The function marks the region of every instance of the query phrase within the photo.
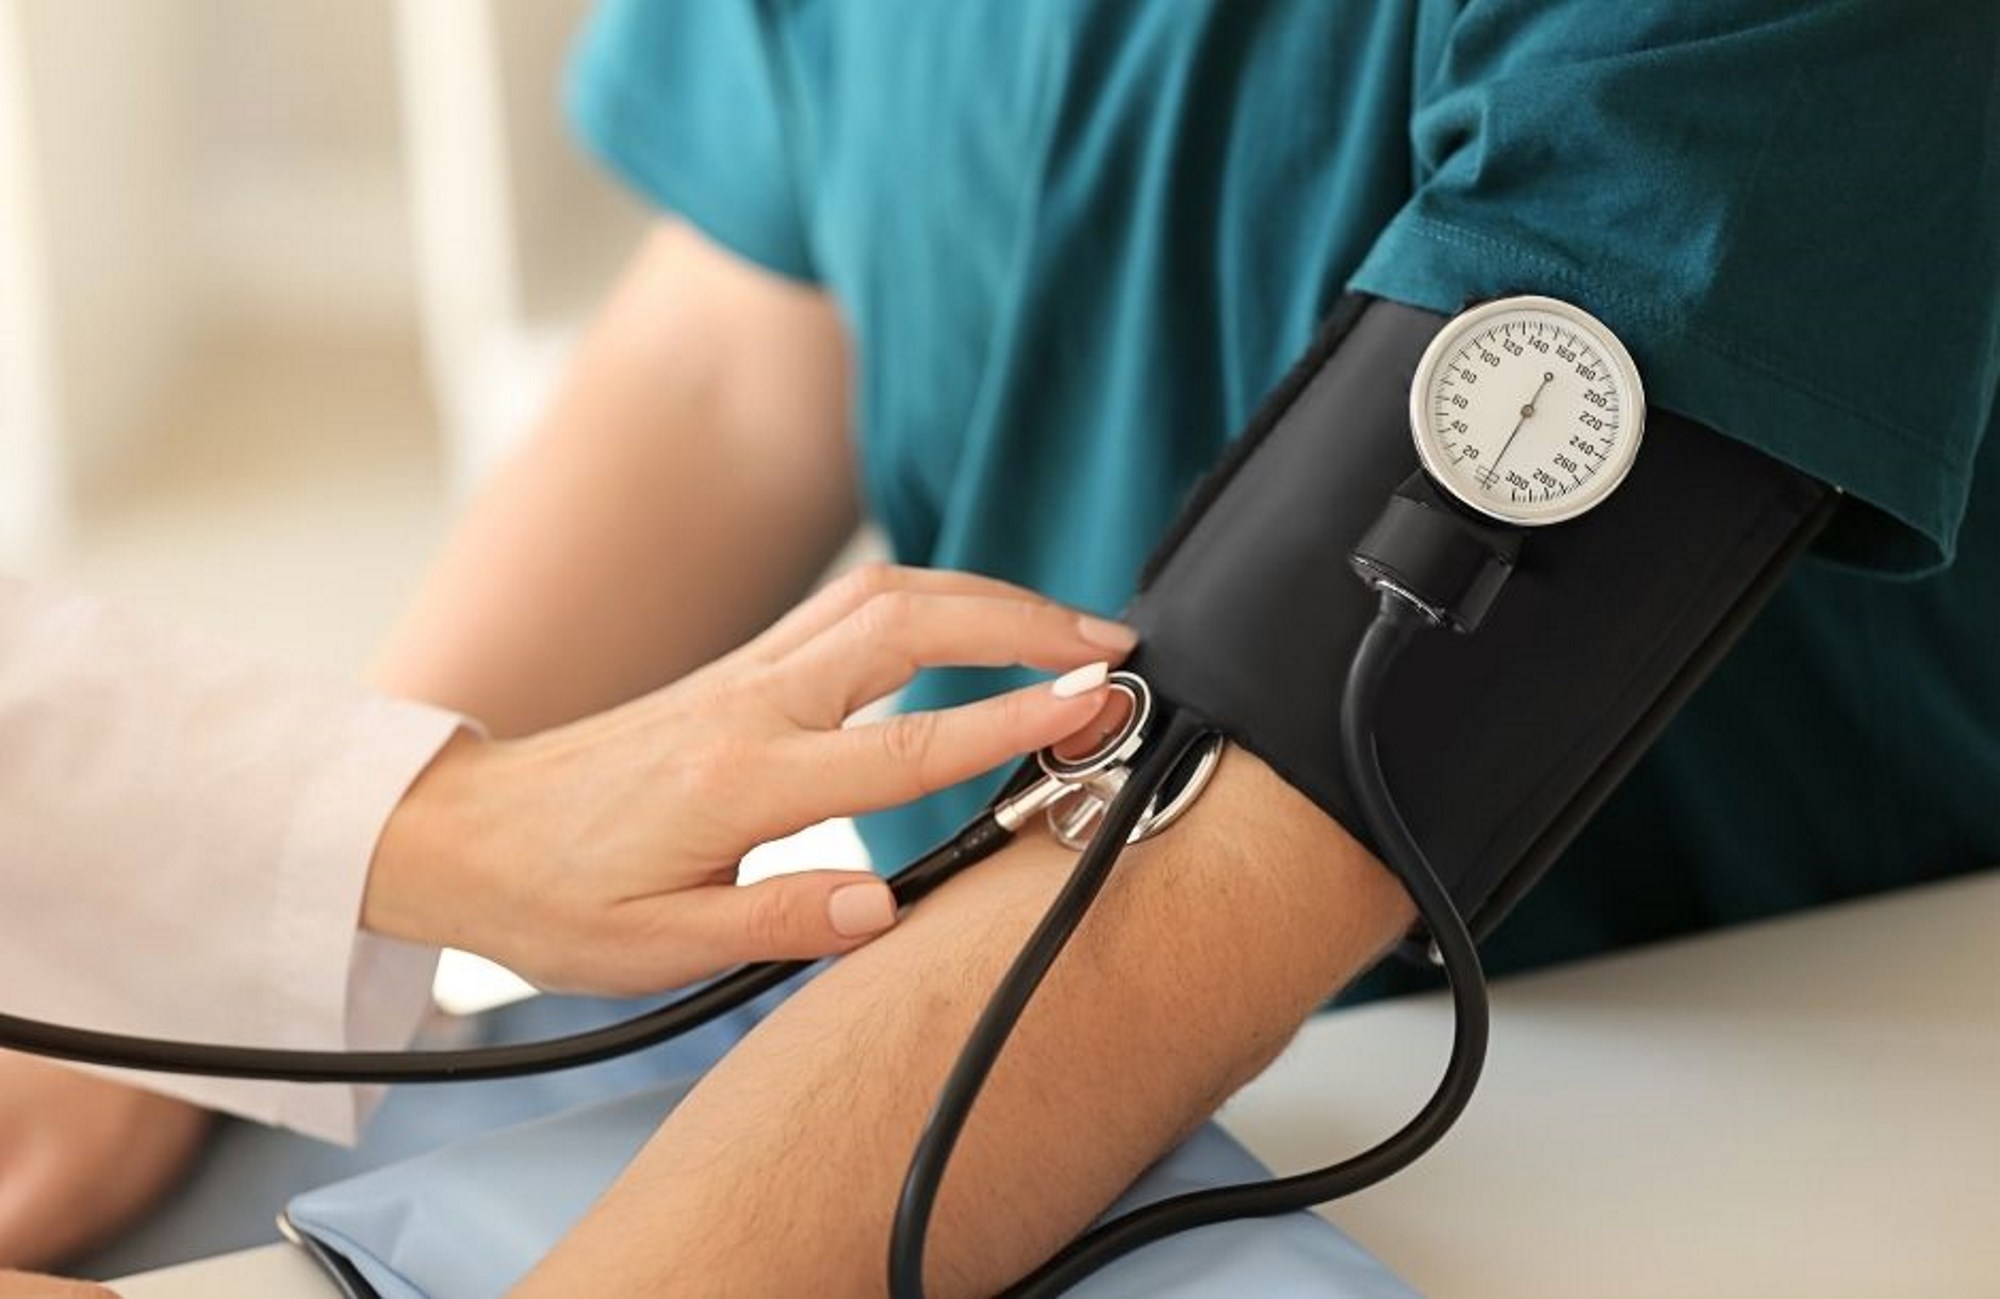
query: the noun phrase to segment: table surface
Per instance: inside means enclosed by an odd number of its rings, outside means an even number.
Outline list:
[[[1708,1295],[2000,1299],[2000,871],[1496,983],[1493,1042],[1480,1091],[1451,1135],[1409,1171],[1327,1210],[1327,1214],[1432,1299],[1640,1299]],[[1398,1125],[1430,1091],[1449,1044],[1450,1010],[1440,996],[1373,1005],[1314,1020],[1274,1066],[1226,1107],[1223,1124],[1279,1172],[1333,1162]],[[291,1246],[275,1245],[115,1282],[124,1299],[257,1295],[264,1299],[334,1299],[334,1292]]]

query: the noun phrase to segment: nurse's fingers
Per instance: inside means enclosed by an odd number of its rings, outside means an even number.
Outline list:
[[[709,972],[750,961],[818,958],[850,951],[894,925],[898,914],[888,884],[870,873],[827,870],[784,874],[750,885],[720,884],[635,900],[626,905],[641,910],[645,918],[631,930],[635,940],[615,959],[625,962],[632,992],[643,992],[688,981]]]
[[[900,593],[983,596],[1052,604],[1046,597],[999,579],[958,571],[871,563],[858,566],[821,589],[748,644],[744,650],[753,657],[769,662],[789,653],[844,620],[877,597]]]
[[[983,773],[1021,754],[1057,742],[1091,725],[1108,702],[1108,664],[1100,660],[1051,681],[949,709],[903,714],[875,723],[794,739],[788,747],[805,756],[794,795],[812,819],[894,807]]]
[[[836,727],[861,706],[904,685],[923,667],[1021,665],[1061,672],[1099,660],[1121,660],[1136,645],[1137,634],[1119,624],[1081,614],[1062,605],[1036,599],[900,591],[876,597],[790,655],[781,668],[781,705],[802,726]]]

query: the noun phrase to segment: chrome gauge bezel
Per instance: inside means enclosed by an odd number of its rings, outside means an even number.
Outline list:
[[[1410,385],[1409,422],[1419,459],[1431,479],[1463,505],[1480,514],[1512,525],[1533,527],[1559,523],[1586,513],[1607,499],[1625,479],[1636,459],[1645,429],[1646,399],[1638,368],[1622,341],[1601,320],[1574,304],[1541,295],[1519,295],[1486,302],[1453,317],[1432,340],[1420,360]],[[1584,336],[1611,369],[1620,400],[1621,423],[1615,445],[1601,466],[1577,489],[1547,500],[1516,502],[1473,489],[1455,470],[1439,433],[1429,419],[1439,369],[1454,358],[1467,338],[1478,334],[1498,318],[1510,315],[1536,315]]]

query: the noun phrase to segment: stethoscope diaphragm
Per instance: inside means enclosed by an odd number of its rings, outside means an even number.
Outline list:
[[[1120,670],[1109,675],[1110,699],[1098,717],[1096,739],[1079,750],[1074,740],[1042,749],[1036,756],[1045,777],[1022,796],[1044,809],[1051,834],[1068,848],[1079,851],[1090,841],[1106,809],[1128,780],[1131,763],[1147,741],[1155,714],[1154,694],[1145,680],[1135,673]],[[1216,734],[1196,745],[1148,804],[1126,842],[1137,843],[1161,833],[1175,823],[1197,801],[1218,768],[1225,740]]]

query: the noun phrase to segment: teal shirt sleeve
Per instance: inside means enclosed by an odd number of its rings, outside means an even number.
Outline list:
[[[682,216],[736,254],[796,280],[817,280],[802,198],[800,134],[791,118],[794,101],[785,32],[772,3],[742,3],[737,0],[607,0],[595,12],[571,56],[565,88],[566,108],[574,132],[596,156],[649,201]]]
[[[1603,317],[1632,346],[1654,405],[1695,418],[1845,490],[1851,498],[1822,547],[1831,557],[1874,570],[1917,575],[1950,562],[1979,444],[1993,419],[2000,382],[2000,5],[1942,0],[1870,0],[1802,5],[1798,0],[1472,0],[1457,17],[1419,94],[1412,121],[1416,190],[1352,278],[1354,288],[1444,311],[1502,293],[1537,290],[1573,300]]]

